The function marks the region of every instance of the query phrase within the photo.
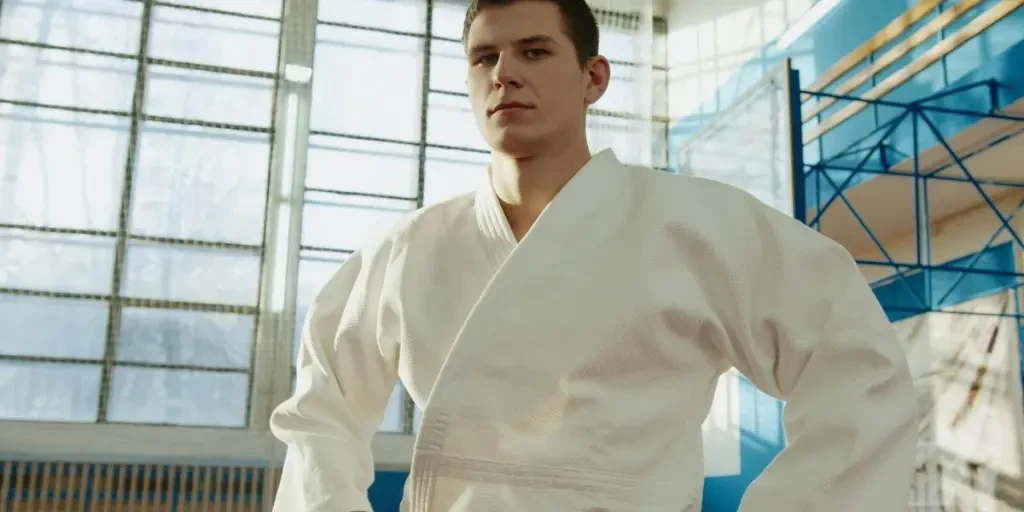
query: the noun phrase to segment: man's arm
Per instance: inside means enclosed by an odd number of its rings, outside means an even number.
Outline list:
[[[735,333],[726,350],[729,361],[761,390],[785,401],[783,417],[787,446],[746,491],[740,512],[888,512],[906,509],[915,461],[918,415],[913,385],[904,352],[892,327],[851,256],[842,247],[795,220],[758,203],[751,206],[751,231],[744,230],[750,244],[744,258],[749,266],[733,291],[738,295]]]
[[[314,301],[304,325],[297,365],[297,381],[293,396],[279,406],[271,417],[272,432],[288,446],[280,485],[274,506],[274,512],[340,512],[371,511],[367,490],[374,476],[371,442],[383,418],[388,401],[397,380],[397,349],[378,342],[377,321],[385,262],[368,264],[363,253],[357,252],[348,259],[325,286]]]

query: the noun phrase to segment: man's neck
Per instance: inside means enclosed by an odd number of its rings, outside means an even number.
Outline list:
[[[581,168],[590,160],[591,156],[589,148],[584,140],[583,144],[572,145],[554,153],[542,154],[526,158],[514,158],[494,152],[492,159],[490,179],[516,240],[521,240],[526,234],[544,209]]]

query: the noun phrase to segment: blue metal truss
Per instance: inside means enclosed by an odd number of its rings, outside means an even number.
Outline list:
[[[1016,306],[994,316],[1015,318],[1020,333],[1024,325],[1019,289],[1024,283],[1024,274],[1016,265],[1015,249],[1024,250],[1024,240],[1010,223],[1024,208],[1024,199],[1005,215],[982,186],[991,186],[1024,189],[1024,172],[1020,181],[1011,183],[977,179],[965,160],[1024,132],[1024,117],[999,112],[1000,84],[992,80],[958,86],[911,102],[898,102],[799,89],[799,75],[791,79],[791,122],[793,142],[794,182],[794,207],[800,220],[820,231],[822,214],[843,203],[882,255],[882,260],[857,259],[859,265],[892,268],[891,276],[871,284],[877,291],[884,286],[901,288],[908,300],[903,305],[882,304],[890,315],[902,318],[935,311],[956,314],[981,314],[949,310],[951,296],[970,276],[984,276],[991,282],[1000,283],[999,289],[1012,289],[1017,295]],[[949,262],[934,262],[931,258],[931,223],[928,192],[929,183],[936,181],[960,182],[973,188],[999,221],[999,226],[972,255]],[[847,197],[846,192],[873,177],[882,175],[913,180],[916,239],[916,253],[911,261],[896,261]],[[823,136],[805,146],[802,134],[801,98],[833,98],[837,105],[861,103],[875,110],[875,128],[842,149],[826,156]],[[960,153],[941,131],[935,119],[940,116],[957,116],[973,122],[991,119],[1020,123],[1019,129],[968,153]],[[1011,240],[1002,247],[1009,250],[1010,263],[1000,268],[986,268],[978,263],[989,256],[1002,236]],[[944,149],[952,163],[937,169],[922,170],[921,151],[938,147]],[[947,105],[976,104],[979,96],[989,98],[986,111],[951,108]],[[889,141],[901,129],[903,150]],[[878,122],[877,111],[882,107],[890,114],[888,121]],[[822,156],[815,163],[804,163],[804,154],[815,154]],[[959,170],[956,176],[938,174],[949,169]],[[970,95],[970,102],[964,101],[958,102],[957,95]],[[1024,381],[1024,352],[1023,348],[1021,374]],[[892,168],[902,162],[902,170]]]
[[[857,260],[860,265],[892,267],[893,275],[888,281],[896,280],[906,284],[911,274],[924,273],[924,293],[907,284],[907,292],[919,300],[917,307],[905,312],[917,314],[938,311],[937,305],[945,302],[956,287],[970,274],[980,274],[1014,278],[1014,287],[1024,285],[1024,272],[978,268],[977,262],[1005,232],[1016,246],[1024,250],[1024,240],[1009,223],[1024,207],[1024,202],[1008,215],[1003,214],[983,187],[987,185],[1024,189],[1024,182],[1003,182],[977,179],[965,163],[966,159],[1006,140],[1009,136],[988,143],[985,147],[962,154],[952,147],[932,117],[937,114],[953,114],[976,120],[991,119],[1020,122],[1024,132],[1024,117],[998,113],[998,85],[993,81],[984,81],[958,87],[908,103],[871,99],[813,91],[799,91],[799,95],[834,99],[838,102],[857,102],[900,110],[895,115],[843,149],[812,163],[799,163],[795,170],[794,186],[805,194],[797,194],[796,212],[809,212],[803,220],[809,225],[819,230],[822,215],[837,204],[845,204],[885,260]],[[970,183],[1000,222],[1000,226],[988,239],[987,243],[965,261],[954,263],[934,263],[927,249],[930,245],[928,183],[934,181]],[[916,254],[913,261],[896,261],[858,212],[857,208],[846,196],[846,192],[874,176],[902,177],[914,181],[915,202]],[[936,100],[982,88],[989,89],[991,104],[988,112],[980,112],[929,105]],[[919,157],[924,136],[932,137],[948,154],[953,164],[922,172]],[[907,154],[888,142],[895,132],[909,124],[912,132],[912,150]],[[932,290],[933,275],[938,272],[956,275],[951,286],[942,291]],[[891,167],[904,160],[912,160],[913,171],[902,171]],[[938,175],[951,167],[959,168],[963,176]],[[825,151],[820,137],[815,143],[819,154]],[[1024,317],[1019,311],[1004,315],[1020,319]],[[794,130],[794,139],[800,141],[801,130]],[[799,110],[799,103],[794,102],[794,109]],[[792,118],[799,119],[798,111]]]

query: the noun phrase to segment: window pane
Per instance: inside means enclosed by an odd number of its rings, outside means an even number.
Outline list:
[[[114,422],[230,427],[243,427],[246,422],[246,408],[249,380],[248,375],[241,373],[222,373],[125,367],[119,366],[113,370],[108,418]]]
[[[605,149],[612,149],[619,160],[626,164],[649,165],[652,147],[637,143],[643,138],[639,136],[646,130],[652,130],[649,120],[634,120],[605,116],[590,115],[587,124],[587,132],[591,150],[595,153]]]
[[[160,66],[149,66],[145,114],[183,119],[266,127],[270,125],[274,80]]]
[[[10,361],[0,360],[0,420],[60,421],[65,422],[95,422],[100,388],[101,366]]]
[[[378,430],[380,432],[401,433],[403,430],[405,392],[400,382],[394,389],[387,406],[383,420]]]
[[[427,139],[430,143],[456,147],[461,147],[490,150],[481,136],[471,110],[468,98],[443,94],[430,94],[429,98],[428,125],[428,134]]]
[[[299,263],[297,290],[297,302],[308,307],[332,276],[339,270],[341,266],[348,258],[348,254],[330,253],[325,253],[317,251],[304,251]],[[305,313],[296,315],[304,319]]]
[[[110,294],[111,289],[115,239],[111,238],[79,235],[58,235],[20,230],[0,229],[0,287],[45,291],[73,293]]]
[[[112,2],[108,0],[19,0],[3,2],[0,11],[0,37],[78,48],[113,52],[136,53],[140,39],[140,21],[143,2]]]
[[[654,122],[652,151],[653,150],[652,158],[653,166],[661,168],[668,168],[668,137],[669,127],[667,122]]]
[[[653,48],[651,52],[651,60],[654,65],[662,68],[662,72],[665,72],[668,65],[668,33],[666,23],[655,21],[653,28]]]
[[[669,87],[669,80],[667,71],[653,71],[653,79],[652,106],[654,115],[664,117],[668,117],[669,113],[669,97],[668,93]]]
[[[422,84],[422,40],[417,37],[395,35],[355,29],[321,26],[318,31],[312,88],[311,129],[389,139],[418,141],[420,133],[421,88]],[[373,70],[368,76],[364,70]]]
[[[465,16],[468,5],[468,0],[453,0],[453,1],[433,2],[432,31],[433,35],[437,36],[461,41]]]
[[[382,28],[390,30],[423,34],[425,27],[425,2],[421,0],[320,0],[318,6],[318,16],[319,20],[360,26]]]
[[[487,168],[490,162],[490,154],[461,151],[456,151],[433,148],[428,148],[427,153],[424,204],[431,204],[451,198],[464,193],[474,191],[487,181]]]
[[[434,39],[431,44],[430,75],[430,89],[435,90],[456,92],[465,94],[469,91],[466,84],[468,64],[465,53],[461,43]]]
[[[258,253],[203,247],[161,245],[148,243],[130,242],[127,251],[123,294],[129,297],[250,306],[257,303],[260,258]]]
[[[2,329],[0,336],[0,355],[35,356],[41,357],[102,359],[104,351],[108,314],[107,302],[89,300],[55,299],[41,297],[1,294],[0,299],[0,325]]]
[[[59,50],[48,50],[10,45],[3,45],[5,60],[0,78],[0,98],[55,105],[129,112],[133,98],[136,67],[136,61],[113,57],[99,56]]]
[[[295,331],[292,358],[293,366],[297,358],[299,345],[305,320],[312,302],[326,283],[339,269],[342,263],[347,259],[346,255],[331,254],[318,255],[306,250],[299,262],[297,290]]]
[[[3,160],[0,173],[0,223],[98,230],[116,230],[128,141],[129,119],[8,105],[0,105],[0,154]]]
[[[272,72],[277,69],[278,40],[280,29],[280,22],[253,19],[167,7],[155,6],[153,14],[149,51],[152,57],[211,65]],[[233,2],[219,2],[219,5],[229,5]]]
[[[281,18],[282,4],[281,0],[231,0],[230,2],[223,0],[175,0],[171,3],[182,5],[186,5],[210,8],[244,14],[273,18]]]
[[[327,194],[307,193],[303,215],[302,236],[302,245],[325,248],[355,250],[360,249],[374,238],[382,236],[408,213],[416,208],[416,202]]]
[[[639,44],[642,40],[640,33],[636,31],[623,30],[622,28],[615,30],[612,29],[613,23],[606,24],[602,22],[600,29],[600,53],[610,60],[629,62],[637,62],[642,56],[639,51]],[[644,53],[650,58],[650,51]],[[617,76],[613,73],[613,77]]]
[[[148,363],[221,367],[248,368],[253,338],[254,316],[224,313],[135,308],[125,308],[122,313],[116,356],[118,361],[144,362]]]
[[[140,134],[138,165],[134,179],[134,194],[132,202],[131,231],[135,234],[259,245],[262,241],[270,150],[268,135],[200,127],[146,122]]]
[[[417,191],[419,147],[414,145],[387,143],[315,135],[310,137],[306,173],[306,186],[313,188],[404,197],[415,197]]]
[[[629,66],[611,65],[611,79],[604,95],[592,106],[598,109],[616,112],[635,113],[648,109],[653,109],[653,105],[647,104],[636,88],[638,69]]]

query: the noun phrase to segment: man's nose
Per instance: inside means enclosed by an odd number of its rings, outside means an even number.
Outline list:
[[[523,84],[519,62],[511,55],[503,52],[499,57],[497,64],[493,67],[492,81],[494,88],[520,88]]]

